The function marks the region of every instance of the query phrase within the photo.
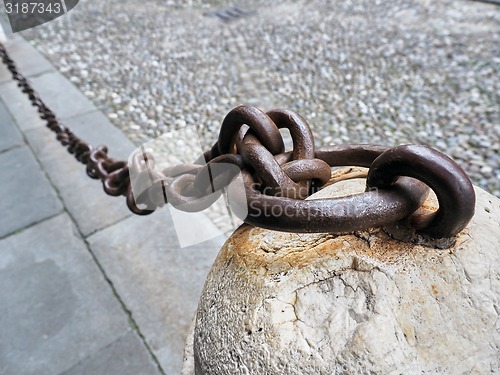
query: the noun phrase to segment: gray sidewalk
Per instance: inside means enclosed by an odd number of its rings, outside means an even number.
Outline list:
[[[132,216],[126,207],[124,198],[109,197],[104,193],[100,182],[87,177],[83,166],[59,144],[4,67],[0,63],[0,195],[0,300],[0,375],[117,374],[123,375],[180,374],[184,342],[206,274],[221,244],[221,239],[179,250],[169,211],[165,209],[146,217]],[[134,145],[91,103],[45,59],[20,37],[16,36],[6,43],[7,50],[18,66],[21,73],[28,77],[42,98],[77,135],[94,145],[107,144],[111,156],[121,159],[127,158]]]

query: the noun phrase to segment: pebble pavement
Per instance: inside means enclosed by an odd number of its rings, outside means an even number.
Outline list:
[[[23,33],[38,49],[118,126],[134,143],[139,144],[174,129],[194,125],[202,135],[204,147],[214,142],[223,116],[232,108],[240,104],[252,104],[265,110],[281,106],[296,111],[310,122],[318,144],[351,143],[376,143],[390,146],[407,143],[426,144],[444,152],[459,162],[475,183],[500,197],[500,7],[473,1],[379,0],[242,1],[236,4],[224,1],[193,1],[81,0],[77,7],[66,16]]]

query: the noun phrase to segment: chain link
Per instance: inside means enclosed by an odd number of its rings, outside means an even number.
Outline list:
[[[241,106],[234,109],[223,120],[218,139],[214,146],[192,164],[184,164],[158,171],[153,156],[144,150],[131,156],[130,163],[109,158],[107,146],[93,147],[79,138],[69,129],[60,123],[55,115],[44,103],[24,76],[20,74],[4,46],[0,44],[0,57],[49,128],[57,134],[58,141],[85,166],[89,177],[102,180],[104,191],[111,196],[125,196],[128,208],[137,215],[147,215],[168,202],[179,209],[191,212],[203,210],[215,202],[224,189],[235,203],[235,213],[248,224],[282,231],[343,233],[383,226],[389,230],[401,223],[412,229],[412,235],[404,238],[410,241],[421,235],[433,239],[452,238],[465,227],[474,214],[475,194],[469,178],[455,162],[441,153],[425,146],[409,145],[392,148],[369,145],[341,145],[316,148],[310,127],[300,115],[288,110],[276,109],[265,113],[255,107]],[[336,198],[304,200],[330,181],[332,166],[357,166],[369,168],[366,193]],[[428,186],[435,191],[439,202],[439,211],[423,216],[412,215],[422,204],[428,195]],[[289,129],[293,142],[293,151],[286,152],[279,128]],[[243,180],[243,192],[231,183],[240,173]],[[137,177],[131,182],[131,168]],[[237,206],[246,208],[238,213]]]
[[[96,148],[80,139],[67,127],[61,124],[54,113],[43,101],[32,87],[28,80],[19,72],[14,62],[10,57],[7,52],[4,45],[0,43],[0,56],[3,62],[12,75],[13,79],[16,80],[23,93],[27,95],[32,105],[37,108],[41,118],[46,121],[48,128],[56,133],[57,140],[80,162],[85,165],[88,176],[94,179],[99,179],[102,181],[104,190],[108,195],[117,196],[124,195],[127,199],[127,204],[130,210],[136,214],[143,215],[151,213],[152,211],[139,209],[135,203],[132,191],[130,187],[129,169],[126,161],[118,161],[107,156],[108,150],[106,146],[100,146]]]

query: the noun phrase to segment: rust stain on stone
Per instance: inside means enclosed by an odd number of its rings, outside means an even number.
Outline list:
[[[400,241],[393,238],[380,228],[337,235],[326,233],[295,233],[281,232],[255,227],[244,224],[236,230],[223,247],[216,262],[223,262],[244,278],[253,278],[257,275],[266,275],[270,277],[274,275],[285,274],[290,271],[299,271],[304,268],[309,269],[313,268],[324,269],[329,262],[338,262],[342,268],[363,272],[369,271],[374,268],[388,269],[392,272],[406,272],[415,266],[427,263],[433,268],[445,257],[454,252],[459,244],[463,242],[463,233],[458,236],[458,240],[455,246],[445,251]],[[425,203],[426,210],[436,210],[438,206],[436,196],[432,193]],[[437,295],[437,289],[432,290]]]
[[[432,292],[434,295],[438,295],[439,293],[435,285],[431,285],[432,291]]]
[[[385,267],[390,268],[397,272],[403,272],[409,266],[425,261],[432,255],[431,259],[440,259],[450,252],[427,248],[418,245],[402,242],[389,237],[383,230],[375,230],[342,235],[320,234],[300,234],[279,232],[243,225],[235,231],[221,251],[218,261],[226,261],[231,258],[231,266],[243,270],[242,275],[270,275],[288,271],[292,269],[299,270],[305,267],[319,267],[326,262],[347,259],[346,267],[362,272],[378,267]]]

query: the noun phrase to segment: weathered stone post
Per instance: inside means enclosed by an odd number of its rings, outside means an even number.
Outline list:
[[[380,229],[344,235],[284,233],[242,225],[227,241],[221,250],[206,281],[191,334],[187,341],[184,375],[284,374],[290,375],[347,374],[473,374],[500,373],[500,200],[476,187],[477,202],[475,216],[466,228],[458,235],[454,247],[439,249],[397,241]],[[363,191],[364,185],[359,179],[345,182],[340,192],[338,183],[309,198],[328,197]],[[423,206],[437,210],[437,200],[429,198]]]

